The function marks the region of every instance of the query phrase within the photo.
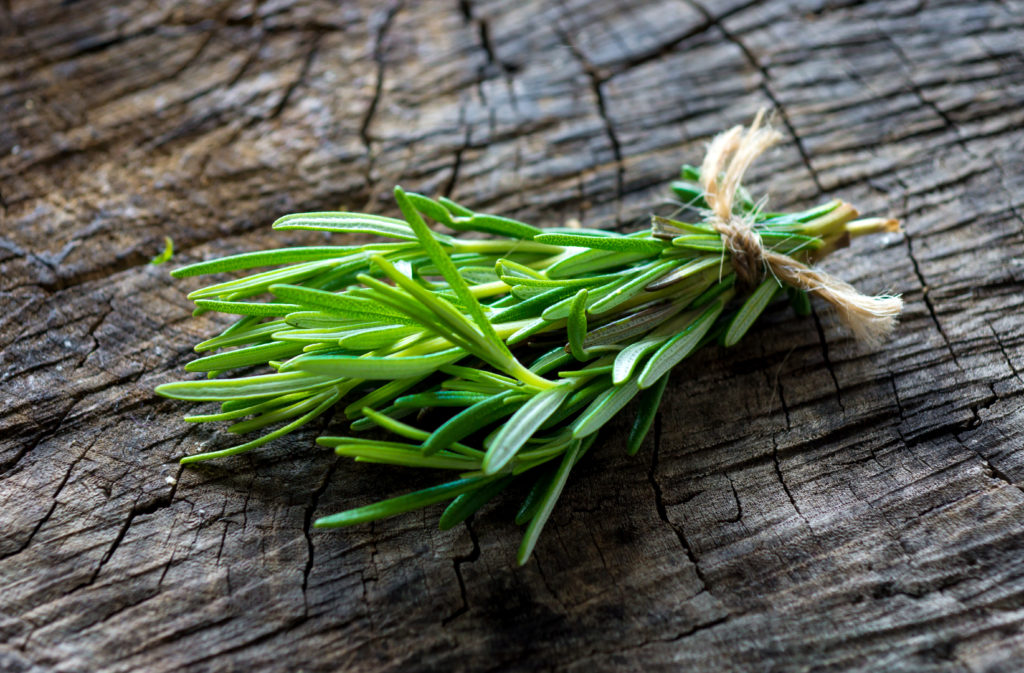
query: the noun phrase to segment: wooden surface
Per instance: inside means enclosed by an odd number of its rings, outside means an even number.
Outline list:
[[[384,2],[5,2],[0,19],[0,671],[408,671],[413,670],[1014,671],[1024,655],[1024,396],[1024,265],[1024,6],[1019,2],[690,1]],[[155,398],[153,386],[180,377],[192,345],[223,323],[192,316],[183,294],[197,284],[170,282],[166,268],[146,265],[171,235],[179,262],[310,239],[270,233],[273,218],[297,210],[347,208],[389,213],[391,185],[452,196],[478,208],[552,226],[574,217],[596,227],[639,224],[682,162],[698,162],[711,133],[751,118],[759,106],[771,106],[787,140],[754,171],[754,192],[771,189],[775,206],[805,206],[839,195],[870,213],[903,217],[907,234],[855,242],[826,265],[867,292],[903,292],[908,308],[895,338],[878,353],[859,349],[825,313],[801,321],[776,310],[732,351],[708,350],[674,373],[653,437],[635,459],[625,457],[620,422],[575,473],[529,565],[515,568],[517,492],[452,532],[436,531],[436,510],[333,533],[310,530],[312,518],[432,482],[433,476],[337,461],[311,443],[319,427],[247,456],[181,471],[176,458],[222,439],[222,428],[187,426],[187,405]]]

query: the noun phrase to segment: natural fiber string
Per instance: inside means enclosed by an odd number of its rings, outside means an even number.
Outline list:
[[[753,219],[733,211],[733,201],[746,171],[756,158],[780,139],[781,135],[772,128],[762,125],[764,113],[761,109],[748,130],[737,126],[716,136],[710,144],[701,167],[701,186],[709,209],[708,222],[722,237],[739,280],[749,286],[759,283],[767,271],[782,283],[819,297],[832,306],[857,339],[875,348],[893,331],[903,306],[901,297],[888,295],[870,296],[862,294],[849,284],[823,271],[812,268],[786,255],[765,249],[761,239],[752,227]]]

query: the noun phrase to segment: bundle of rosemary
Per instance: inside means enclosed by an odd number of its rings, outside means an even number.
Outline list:
[[[679,200],[704,214],[697,223],[654,217],[651,229],[626,235],[601,230],[574,228],[539,229],[513,219],[478,213],[445,198],[432,199],[395,188],[395,197],[404,219],[340,212],[294,214],[278,219],[273,228],[378,235],[388,241],[354,246],[299,247],[241,254],[187,266],[173,272],[175,278],[261,267],[279,267],[191,292],[198,312],[215,311],[243,316],[220,335],[196,345],[196,352],[211,353],[186,365],[186,371],[208,373],[208,379],[159,385],[157,393],[177,399],[220,402],[220,412],[186,417],[190,422],[234,421],[228,430],[241,435],[279,424],[279,428],[236,447],[182,458],[187,463],[242,453],[296,430],[342,402],[354,436],[319,438],[317,442],[357,461],[453,471],[457,478],[437,486],[321,518],[317,527],[347,526],[450,500],[439,521],[444,530],[464,520],[519,478],[533,481],[515,522],[527,525],[517,560],[526,562],[573,468],[595,442],[598,430],[636,398],[636,417],[625,448],[635,454],[651,426],[672,368],[706,343],[736,344],[773,299],[787,295],[798,314],[810,311],[809,293],[825,298],[859,337],[875,342],[890,331],[902,305],[898,297],[868,297],[808,265],[859,235],[895,229],[893,220],[859,219],[856,209],[837,199],[795,214],[766,212],[739,185],[746,168],[778,136],[758,118],[749,130],[738,127],[715,138],[701,167],[684,166],[681,179],[670,186]],[[468,239],[431,230],[424,217],[452,230],[485,232],[493,238]],[[224,371],[266,365],[273,373],[225,378]],[[376,427],[392,433],[387,440],[359,434]]]

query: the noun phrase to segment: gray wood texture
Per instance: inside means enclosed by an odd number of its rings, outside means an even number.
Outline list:
[[[1024,6],[1020,2],[595,0],[404,2],[5,2],[0,13],[0,671],[606,671],[1016,671],[1024,655],[1024,377],[1024,196]],[[860,348],[823,312],[805,320],[772,311],[737,349],[699,353],[675,372],[652,438],[635,459],[624,456],[621,419],[573,475],[530,564],[515,568],[514,496],[448,533],[436,531],[436,510],[331,533],[310,529],[312,518],[432,482],[432,476],[338,461],[311,443],[319,427],[243,457],[181,470],[176,459],[220,438],[220,430],[183,423],[189,405],[155,398],[153,386],[180,377],[192,345],[224,323],[192,316],[184,294],[200,282],[175,282],[148,261],[172,235],[180,262],[322,238],[270,233],[270,221],[291,211],[344,208],[390,213],[393,183],[544,225],[634,226],[659,199],[682,162],[698,162],[712,133],[749,119],[760,106],[772,107],[787,140],[753,171],[751,187],[784,208],[842,196],[869,214],[900,216],[907,233],[860,241],[829,259],[825,267],[868,292],[903,292],[908,308],[894,339],[876,353]]]

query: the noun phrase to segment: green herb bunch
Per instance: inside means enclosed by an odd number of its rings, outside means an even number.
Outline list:
[[[242,316],[234,325],[194,348],[206,355],[186,365],[186,371],[207,373],[209,379],[171,383],[156,388],[165,397],[220,404],[219,412],[187,417],[192,422],[232,421],[229,431],[246,435],[275,425],[278,429],[234,447],[182,458],[188,463],[243,453],[291,432],[341,404],[353,435],[320,437],[317,442],[357,461],[450,471],[456,478],[437,486],[321,518],[316,527],[346,526],[449,501],[439,521],[443,530],[460,523],[518,479],[533,483],[515,521],[527,526],[517,559],[526,562],[572,470],[596,441],[599,430],[636,398],[635,419],[625,447],[636,454],[651,426],[672,368],[703,345],[735,345],[774,298],[787,297],[799,315],[811,310],[806,291],[785,286],[770,273],[757,283],[738,282],[731,252],[720,233],[707,222],[654,217],[651,229],[625,235],[603,230],[576,228],[541,229],[512,219],[478,213],[445,198],[432,199],[396,188],[394,194],[404,219],[342,212],[302,213],[280,218],[273,228],[377,235],[386,241],[352,246],[298,247],[235,255],[176,269],[175,278],[264,267],[279,267],[193,291],[197,312],[215,311]],[[756,233],[765,249],[810,264],[859,235],[892,229],[892,220],[858,220],[855,208],[837,199],[801,213],[765,213],[740,187],[733,206]],[[708,213],[699,169],[687,165],[671,188],[679,202]],[[491,238],[466,238],[431,230],[424,218],[456,232],[482,232]],[[259,366],[271,372],[229,377],[225,372]]]

